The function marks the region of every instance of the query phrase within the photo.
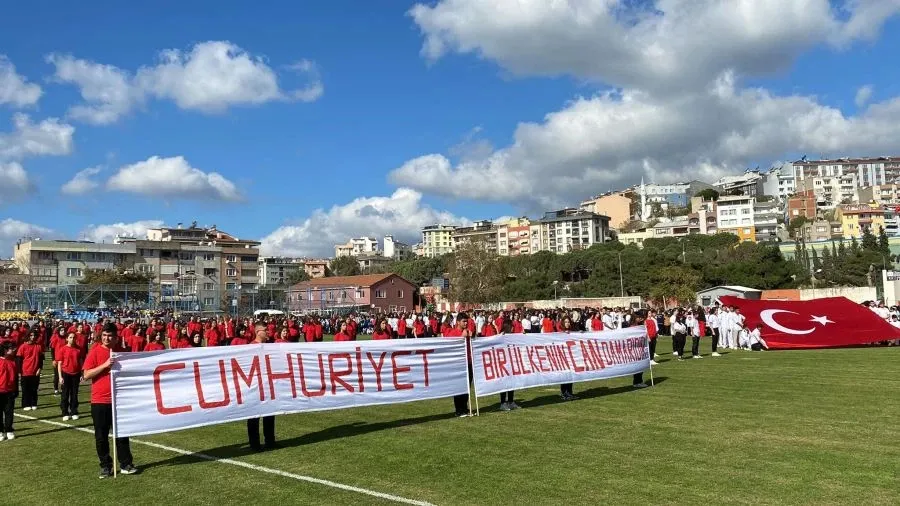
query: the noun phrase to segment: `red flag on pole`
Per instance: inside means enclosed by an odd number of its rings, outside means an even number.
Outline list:
[[[720,300],[722,304],[739,308],[745,317],[745,324],[748,329],[755,328],[757,324],[762,324],[761,334],[770,349],[791,349],[836,347],[857,345],[900,338],[900,331],[868,308],[843,297],[825,298],[805,301],[751,300],[730,296],[721,296]]]

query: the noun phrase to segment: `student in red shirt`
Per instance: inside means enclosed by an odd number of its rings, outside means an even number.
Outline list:
[[[316,341],[316,328],[311,318],[303,325],[303,332],[305,341],[309,343]]]
[[[658,333],[658,327],[656,319],[656,313],[652,310],[650,310],[644,323],[646,328],[649,341],[649,351],[651,359],[651,365],[658,365],[656,361],[652,359],[655,355]]]
[[[323,326],[321,322],[318,318],[313,319],[314,337],[315,342],[323,342],[324,338],[324,331]]]
[[[60,392],[60,378],[58,371],[58,361],[57,354],[60,348],[64,347],[66,344],[66,335],[62,326],[55,329],[50,340],[50,346],[51,356],[54,374],[53,381],[54,395],[58,395]]]
[[[281,344],[285,343],[289,343],[290,333],[288,327],[282,327],[278,334],[278,337],[273,342]]]
[[[468,329],[470,320],[465,313],[459,312],[456,318],[456,327],[448,328],[443,332],[443,337],[448,338],[454,338],[461,337],[470,338],[472,335]],[[469,393],[454,396],[454,405],[456,417],[464,418],[469,416]],[[469,379],[472,380],[472,371],[471,362],[469,362]]]
[[[70,333],[66,336],[65,345],[58,349],[55,356],[57,365],[56,369],[61,380],[62,393],[60,403],[63,421],[79,420],[78,407],[78,398],[81,369],[80,352],[75,343],[75,333]]]
[[[28,411],[33,411],[37,409],[38,399],[38,389],[40,378],[40,374],[44,358],[42,345],[38,341],[38,334],[36,330],[32,330],[28,335],[28,341],[20,345],[16,355],[21,359],[21,364],[20,368],[22,393],[21,404],[23,410]]]
[[[355,340],[349,335],[348,330],[348,326],[349,326],[347,322],[342,322],[340,326],[339,330],[334,336],[334,341],[336,342],[347,341],[351,341]]]
[[[397,325],[397,339],[405,339],[407,336],[407,326],[406,319],[404,314],[400,314],[398,318]]]
[[[124,339],[126,350],[132,352],[142,352],[147,343],[146,335],[146,330],[142,327],[137,327],[135,329],[130,337]]]
[[[86,381],[91,381],[91,411],[94,429],[96,450],[100,463],[100,478],[106,478],[111,476],[114,463],[110,455],[109,436],[112,425],[113,416],[111,407],[112,397],[110,371],[113,361],[112,352],[119,352],[123,350],[119,344],[117,336],[117,327],[108,325],[101,332],[99,345],[93,347],[88,354],[83,367],[83,376]],[[133,459],[130,448],[130,442],[128,438],[117,438],[115,442],[121,473],[127,475],[134,474],[138,471],[133,465]]]
[[[11,440],[15,439],[14,428],[14,410],[15,400],[18,395],[18,389],[16,357],[16,346],[10,341],[4,341],[0,346],[0,441],[7,439]]]
[[[421,316],[416,316],[413,325],[413,338],[425,338],[426,327],[423,321]]]
[[[500,393],[501,409],[503,411],[509,411],[519,409],[521,407],[514,402],[514,390],[503,392]],[[513,326],[509,320],[504,320],[499,335],[507,335],[513,333]]]
[[[277,448],[275,433],[275,416],[264,416],[262,420],[264,439],[266,449],[273,449]],[[259,430],[260,418],[252,418],[247,420],[247,428],[250,447],[255,451],[261,451],[263,448],[260,444]],[[264,324],[259,323],[254,326],[254,331],[256,338],[253,343],[256,344],[263,344],[268,342],[267,329]]]
[[[163,341],[163,335],[161,331],[156,331],[152,336],[151,340],[144,348],[143,352],[161,351],[166,349],[165,345]]]
[[[372,340],[391,340],[391,334],[388,328],[387,322],[383,319],[379,319],[376,323],[374,331],[372,335]]]
[[[171,349],[180,349],[187,348],[191,347],[191,338],[188,333],[188,328],[182,328],[174,343],[171,345]],[[199,335],[199,333],[195,333],[195,334]]]
[[[541,325],[541,333],[550,333],[554,332],[555,328],[553,320],[548,315],[543,318]]]

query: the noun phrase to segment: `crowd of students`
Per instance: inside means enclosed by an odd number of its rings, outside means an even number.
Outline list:
[[[0,406],[2,410],[0,440],[14,439],[13,414],[15,399],[20,396],[22,411],[37,410],[40,377],[47,360],[52,364],[54,396],[58,396],[63,421],[79,420],[79,390],[82,383],[91,383],[91,410],[102,477],[108,476],[113,468],[108,438],[112,422],[110,379],[111,352],[143,352],[207,346],[234,346],[255,343],[320,342],[331,332],[335,341],[353,341],[368,333],[374,340],[436,337],[491,337],[505,334],[601,331],[640,325],[646,328],[655,365],[657,335],[673,334],[673,354],[681,361],[687,336],[693,336],[692,356],[699,358],[699,338],[707,333],[712,336],[713,355],[718,356],[717,347],[759,349],[766,347],[757,329],[746,331],[739,312],[727,307],[709,312],[702,309],[681,309],[660,313],[619,308],[571,309],[496,311],[475,311],[470,317],[467,313],[391,314],[370,317],[357,315],[323,318],[316,316],[294,317],[269,316],[259,321],[226,317],[199,319],[151,318],[147,320],[109,318],[96,322],[43,319],[33,322],[0,322]],[[127,438],[115,441],[122,471],[127,475],[135,471]],[[274,418],[262,418],[266,448],[275,445]],[[470,410],[468,394],[454,397],[455,415],[469,417]],[[263,449],[259,439],[259,420],[249,420],[248,437],[253,449]],[[500,393],[500,410],[507,411],[519,409],[513,391]],[[572,384],[564,384],[559,386],[561,399],[568,401],[577,399]],[[641,373],[632,378],[635,388],[646,387]]]

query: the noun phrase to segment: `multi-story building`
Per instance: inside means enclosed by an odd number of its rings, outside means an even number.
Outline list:
[[[755,240],[758,242],[770,242],[778,240],[779,219],[783,217],[783,213],[779,207],[778,203],[774,201],[764,202],[757,201],[754,205],[753,221],[755,230]]]
[[[755,205],[755,197],[742,196],[728,196],[720,197],[717,202],[717,228],[718,232],[724,232],[736,234],[743,241],[755,241],[754,209]]]
[[[625,245],[629,245],[633,244],[642,249],[644,241],[654,237],[654,229],[644,229],[633,232],[620,232],[617,237],[618,241]]]
[[[453,241],[452,234],[456,227],[451,225],[438,224],[429,226],[422,229],[422,252],[421,256],[432,258],[453,252]]]
[[[857,190],[856,201],[860,203],[868,203],[883,206],[893,206],[900,205],[900,184],[888,184],[886,185],[879,185],[863,187]]]
[[[790,165],[786,164],[778,167],[772,167],[769,171],[762,175],[762,194],[769,195],[776,197],[781,201],[785,200],[796,191],[796,179]]]
[[[866,204],[849,204],[837,206],[835,219],[841,222],[841,234],[844,238],[849,239],[853,237],[861,238],[865,230],[869,230],[874,234],[878,234],[881,229],[885,228],[885,210],[883,207]]]
[[[802,217],[808,220],[814,220],[817,215],[817,199],[814,190],[803,190],[789,197],[787,201],[787,217],[788,221],[794,220]]]
[[[415,300],[417,288],[414,284],[395,274],[388,273],[314,279],[296,284],[290,288],[288,297],[290,310],[307,312],[316,311],[357,308],[386,313],[415,311]]]
[[[841,227],[840,223],[832,223],[825,220],[817,219],[817,220],[808,222],[803,225],[799,233],[805,242],[809,243],[830,240],[836,237],[841,237]]]
[[[310,278],[315,279],[325,277],[330,264],[329,260],[325,259],[304,259],[302,262],[303,269]]]
[[[381,255],[359,255],[355,257],[362,273],[369,273],[378,272],[379,269],[391,263],[394,259]]]
[[[562,209],[562,210],[547,212],[539,221],[539,233],[538,250],[565,253],[575,250],[587,248],[594,244],[599,244],[611,239],[609,223],[609,217],[591,212],[572,208]]]
[[[303,268],[303,264],[296,259],[283,257],[260,257],[258,263],[260,278],[260,286],[266,286],[285,285],[289,284],[290,278],[297,273]]]
[[[849,158],[818,160],[811,160],[803,159],[793,162],[791,166],[795,177],[798,181],[816,177],[836,177],[851,174],[855,175],[857,183],[860,187],[900,183],[900,157],[894,156]]]
[[[28,285],[29,279],[28,275],[19,273],[14,261],[0,260],[0,310],[7,311],[18,311],[26,309],[23,299],[23,292]]]
[[[108,244],[83,241],[47,240],[34,239],[17,243],[14,249],[14,259],[19,272],[28,276],[28,288],[41,288],[59,285],[72,285],[82,280],[87,270],[105,270],[117,268],[129,271],[134,266],[136,250],[134,244]]]
[[[755,197],[763,194],[763,179],[758,170],[747,170],[744,174],[733,176],[724,176],[712,185],[723,195],[741,195],[751,197]]]
[[[453,250],[457,249],[461,244],[468,243],[475,243],[481,245],[486,251],[497,254],[499,245],[498,236],[498,227],[489,220],[478,221],[467,227],[458,227],[454,229],[451,235]]]
[[[532,223],[528,218],[523,217],[510,220],[499,225],[498,230],[498,254],[502,256],[513,256],[526,255],[532,253]]]
[[[409,258],[412,254],[412,249],[410,245],[396,240],[393,236],[385,236],[383,242],[383,256],[389,258],[397,260]]]
[[[632,219],[632,206],[633,202],[631,196],[636,194],[632,191],[626,192],[618,192],[603,194],[582,202],[579,207],[583,210],[610,217],[610,227],[617,229],[621,227]]]
[[[379,247],[377,239],[370,237],[363,237],[359,238],[352,238],[345,244],[335,246],[335,257],[338,258],[348,256],[375,255],[380,253]]]
[[[821,209],[833,209],[838,205],[842,203],[850,203],[854,201],[857,195],[857,174],[853,173],[848,173],[839,175],[812,176],[802,180],[798,181],[798,191],[807,191],[812,190],[816,197],[817,207]]]

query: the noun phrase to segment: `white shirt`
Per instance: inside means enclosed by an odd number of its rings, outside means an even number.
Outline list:
[[[890,312],[888,308],[884,307],[876,307],[872,310],[883,319],[888,319],[890,315]]]
[[[687,327],[683,324],[677,321],[674,321],[671,325],[671,329],[673,334],[686,334],[687,332]]]
[[[530,331],[532,327],[532,324],[529,318],[522,318],[521,323],[523,330],[528,331]]]
[[[476,326],[476,331],[480,334],[485,324],[485,317],[482,315],[478,315],[475,320]]]
[[[767,344],[762,337],[759,329],[754,329],[748,333],[749,345],[760,344],[765,348],[767,348]]]
[[[710,313],[707,317],[707,324],[710,328],[715,329],[719,328],[719,316],[714,313]]]
[[[733,327],[737,330],[743,328],[744,323],[745,319],[744,315],[739,313],[732,313],[733,322]]]
[[[609,313],[607,313],[602,316],[601,320],[603,324],[603,330],[611,330],[616,328],[615,318]]]

